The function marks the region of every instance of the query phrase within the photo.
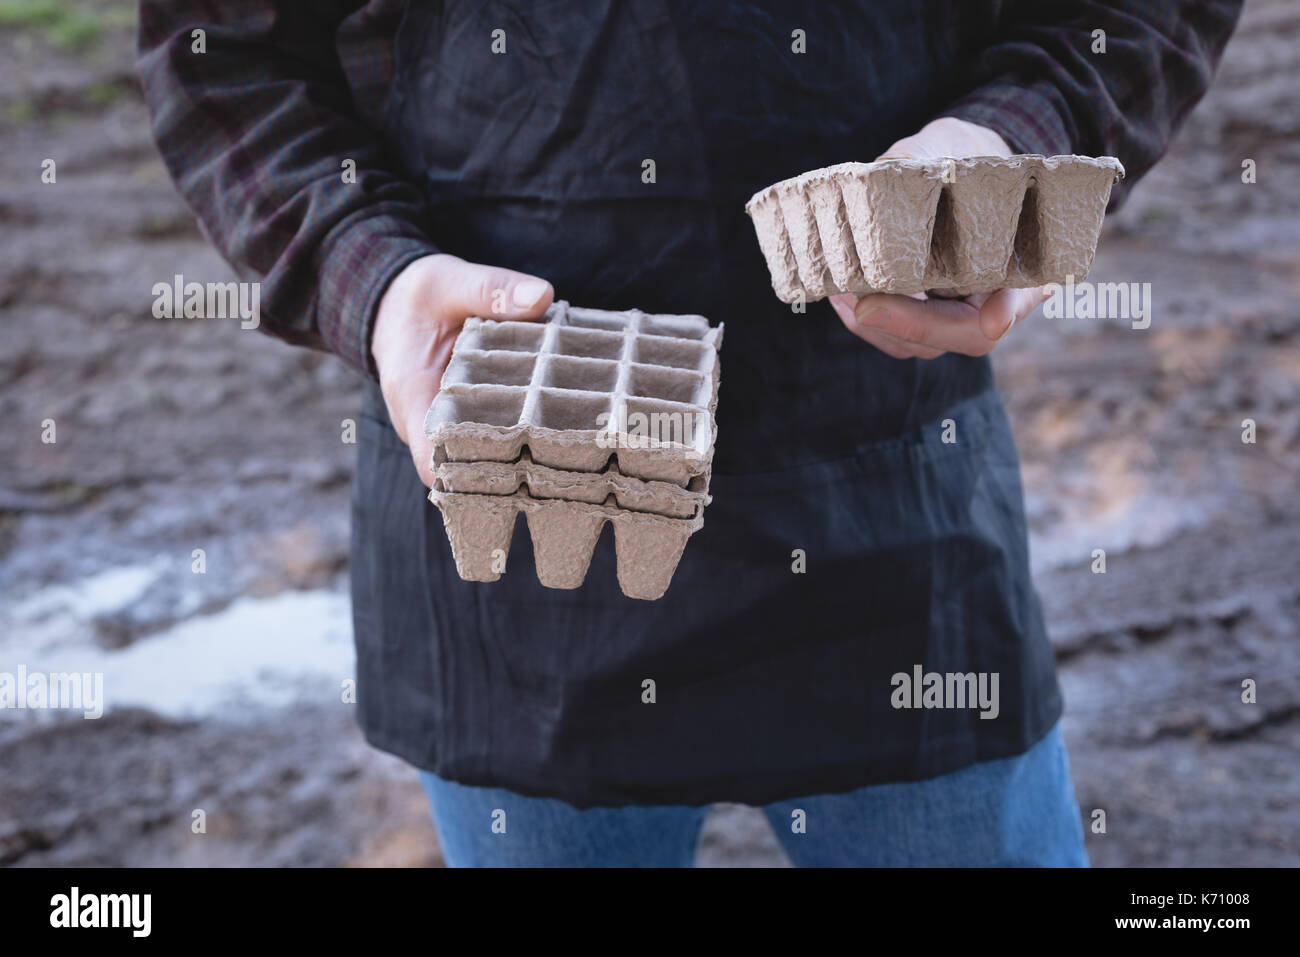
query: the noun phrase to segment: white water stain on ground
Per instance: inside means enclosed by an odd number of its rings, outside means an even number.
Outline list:
[[[107,569],[74,583],[51,585],[16,603],[11,610],[12,616],[20,620],[44,619],[54,615],[67,614],[85,620],[125,608],[140,598],[159,576],[161,569],[156,565],[139,565]]]
[[[244,865],[433,863],[437,858],[424,797],[409,766],[366,745],[339,687],[353,672],[347,603],[348,490],[356,449],[339,442],[340,422],[357,414],[357,379],[337,361],[225,323],[156,322],[149,312],[152,284],[181,272],[210,282],[236,278],[203,240],[157,158],[131,72],[132,30],[107,28],[99,48],[74,55],[0,27],[0,57],[19,66],[0,74],[0,135],[16,159],[0,175],[8,244],[0,268],[0,409],[11,428],[0,429],[0,670],[103,670],[109,710],[99,721],[59,712],[12,712],[0,724],[0,865]],[[1300,689],[1293,652],[1300,629],[1300,506],[1295,493],[1300,457],[1300,200],[1300,106],[1293,79],[1300,66],[1300,0],[1252,0],[1208,95],[1166,156],[1107,225],[1090,280],[1152,283],[1152,327],[1107,320],[1027,318],[993,356],[1020,452],[1035,572],[1067,699],[1065,732],[1081,808],[1106,808],[1112,832],[1087,838],[1095,865],[1268,865],[1300,860]],[[699,860],[722,865],[777,863],[784,858],[761,813],[728,805],[712,815]],[[48,155],[65,156],[57,188],[32,189],[26,173]],[[189,817],[196,807],[211,809],[209,835],[195,839]],[[43,418],[58,419],[58,445],[36,440]],[[1240,182],[1241,158],[1258,160],[1258,184]],[[1243,417],[1259,421],[1258,444],[1240,442]],[[1259,704],[1241,702],[1242,679],[1259,681]],[[1092,549],[1107,550],[1107,574],[1091,573]],[[191,573],[193,549],[206,552],[206,575]]]
[[[303,698],[322,699],[343,694],[343,682],[356,674],[348,596],[325,590],[284,592],[273,596],[240,598],[219,612],[190,618],[120,649],[104,649],[87,640],[69,642],[61,639],[70,625],[68,607],[78,611],[77,630],[85,635],[89,629],[87,611],[110,612],[150,584],[145,569],[124,569],[97,575],[69,587],[38,594],[18,606],[9,621],[8,637],[0,644],[4,671],[24,666],[29,674],[102,673],[105,709],[145,708],[167,717],[184,719],[212,716],[234,721],[267,708],[287,708]],[[21,615],[43,610],[47,617],[24,622]]]
[[[1133,549],[1158,547],[1181,534],[1204,527],[1219,505],[1216,499],[1197,500],[1171,499],[1161,491],[1145,488],[1121,502],[1110,503],[1102,507],[1090,507],[1088,503],[1054,498],[1053,505],[1058,512],[1049,533],[1029,533],[1032,572],[1036,575],[1072,566],[1091,567],[1094,549],[1102,549],[1109,560]],[[1031,511],[1042,502],[1036,495],[1026,493],[1026,508]]]

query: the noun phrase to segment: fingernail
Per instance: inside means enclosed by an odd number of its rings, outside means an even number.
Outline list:
[[[854,318],[853,309],[842,302],[830,300],[831,306],[844,323],[851,323]]]
[[[1015,312],[1012,312],[1009,320],[1005,325],[1001,332],[998,336],[998,340],[1002,339],[1010,330],[1016,322],[1018,317]]]
[[[521,282],[515,286],[512,295],[512,300],[517,307],[526,308],[533,306],[544,296],[547,290],[548,284],[542,280],[530,279]]]

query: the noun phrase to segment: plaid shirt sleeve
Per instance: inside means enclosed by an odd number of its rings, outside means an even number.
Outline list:
[[[1242,0],[1010,0],[999,8],[995,41],[978,56],[966,85],[969,92],[942,113],[994,129],[1016,153],[1116,155],[1126,167],[1126,179],[1112,192],[1112,206],[1160,159],[1184,117],[1207,90],[1214,69],[1241,12]],[[1105,52],[1093,52],[1099,30],[1104,31]]]
[[[402,4],[277,0],[141,0],[139,17],[138,64],[155,138],[171,175],[211,240],[244,279],[261,280],[262,326],[289,342],[330,349],[363,374],[378,378],[368,346],[374,311],[390,280],[412,260],[437,251],[429,240],[424,202],[419,190],[396,173],[384,155],[382,138],[356,111],[391,69],[391,45]],[[344,21],[367,26],[378,42],[351,44],[346,75],[337,46]],[[355,162],[355,182],[344,182],[344,162]],[[204,52],[196,52],[195,30],[203,29]]]

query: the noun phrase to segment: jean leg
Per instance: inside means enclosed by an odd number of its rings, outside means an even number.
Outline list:
[[[933,779],[873,786],[842,794],[820,795],[768,805],[764,811],[792,861],[798,866],[1021,866],[1088,867],[1081,818],[1070,779],[1068,760],[1058,724],[1039,742],[1023,755],[982,763]],[[806,833],[793,832],[794,812],[803,810]]]
[[[422,771],[419,776],[426,792],[446,864],[453,867],[691,867],[707,808],[680,806],[645,806],[581,809],[555,799],[527,797],[503,789],[464,786]]]

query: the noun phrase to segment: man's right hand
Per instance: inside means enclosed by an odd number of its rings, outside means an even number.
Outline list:
[[[423,484],[432,487],[431,446],[423,431],[424,418],[438,390],[456,338],[466,318],[474,316],[497,319],[523,320],[540,318],[553,300],[554,292],[549,282],[515,271],[467,262],[447,254],[436,254],[413,261],[395,277],[380,301],[373,324],[371,348],[388,414],[399,437],[407,444]]]

